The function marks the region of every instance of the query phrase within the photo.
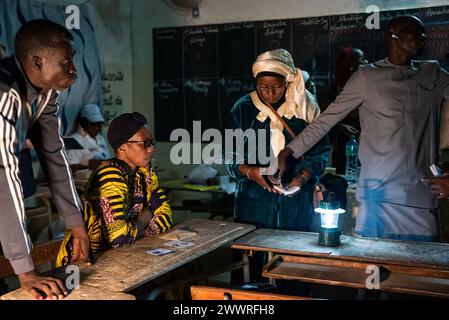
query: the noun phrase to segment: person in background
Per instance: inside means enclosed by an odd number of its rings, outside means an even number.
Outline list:
[[[426,35],[423,23],[416,16],[402,16],[392,19],[387,26],[385,32],[388,49],[388,57],[376,62],[362,66],[350,78],[344,88],[335,101],[280,153],[278,159],[279,172],[281,176],[287,159],[291,154],[297,159],[313,146],[336,124],[343,119],[352,111],[359,108],[361,127],[359,155],[361,170],[356,196],[360,204],[356,221],[355,233],[362,236],[413,241],[435,241],[439,240],[437,205],[436,199],[428,185],[421,180],[425,176],[430,176],[430,165],[438,162],[438,145],[439,123],[442,101],[449,98],[449,73],[440,67],[437,61],[420,61],[412,60],[423,52],[426,44]]]
[[[71,149],[67,151],[69,162],[73,171],[87,168],[94,169],[101,161],[112,157],[101,132],[104,121],[104,119],[100,111],[100,107],[95,104],[86,104],[81,108],[78,118],[78,125],[75,132],[66,138],[73,138],[81,145],[82,149]]]
[[[168,199],[163,189],[159,185],[158,178],[150,164],[155,142],[153,136],[148,127],[146,118],[140,113],[134,112],[123,114],[115,118],[109,126],[107,135],[109,143],[115,152],[115,158],[108,160],[104,160],[93,172],[86,186],[82,197],[84,206],[83,217],[90,237],[91,251],[94,254],[109,248],[119,247],[131,243],[144,236],[154,235],[171,229],[173,225],[172,214]],[[69,230],[65,236],[56,260],[56,266],[66,265],[71,259],[72,251],[72,234]]]
[[[358,141],[361,128],[360,129],[359,113],[357,108],[350,113],[341,121],[329,131],[329,135],[332,145],[332,166],[336,168],[336,173],[344,175],[345,173],[346,159],[345,150],[346,144],[353,135]],[[337,57],[334,80],[330,88],[326,98],[326,101],[322,107],[321,111],[324,112],[330,103],[331,104],[341,92],[352,74],[358,70],[359,66],[367,63],[362,50],[355,48],[348,47],[343,49]]]
[[[316,85],[312,78],[308,72],[304,70],[301,70],[305,84],[304,85],[306,89],[310,92],[315,99],[316,99],[317,95],[317,92]]]
[[[31,254],[33,245],[27,231],[24,207],[24,192],[19,177],[19,155],[29,137],[38,156],[59,214],[74,237],[74,253],[71,261],[82,260],[88,263],[88,236],[81,215],[82,205],[76,192],[62,139],[59,133],[60,123],[58,99],[59,95],[58,91],[64,90],[71,86],[76,79],[76,68],[73,62],[74,51],[72,45],[72,35],[62,26],[46,20],[32,20],[22,25],[15,37],[15,55],[0,60],[0,201],[2,208],[0,212],[0,241],[5,257],[8,258],[14,271],[18,276],[22,288],[34,295],[38,299],[54,299],[63,298],[68,292],[60,279],[41,276],[36,273]]]

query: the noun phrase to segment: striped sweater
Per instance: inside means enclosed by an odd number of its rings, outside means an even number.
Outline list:
[[[25,144],[25,139],[29,137],[39,158],[40,164],[48,182],[57,211],[68,229],[83,225],[81,217],[82,204],[76,192],[64,146],[63,141],[60,135],[61,121],[59,114],[58,93],[52,89],[47,92],[37,92],[28,80],[18,61],[12,56],[0,60],[0,204],[0,241],[4,254],[9,260],[16,275],[34,270],[34,265],[31,257],[32,243],[27,231],[24,204],[24,197],[23,188],[27,187],[22,184],[19,178],[19,155]],[[34,113],[32,105],[36,106]]]

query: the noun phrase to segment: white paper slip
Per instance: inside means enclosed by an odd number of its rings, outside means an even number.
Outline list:
[[[189,242],[180,240],[175,240],[168,242],[163,245],[168,246],[174,248],[185,248],[193,246],[194,244],[193,242]]]
[[[282,194],[287,196],[296,193],[299,189],[300,191],[300,187],[296,186],[295,186],[291,188],[285,188],[280,185],[273,185],[274,188],[278,191],[282,193]]]
[[[160,256],[171,253],[176,252],[173,250],[161,248],[159,248],[157,249],[149,250],[145,251],[146,253],[158,256]]]
[[[175,229],[169,232],[165,233],[164,233],[159,236],[161,239],[172,240],[183,240],[187,238],[191,237],[197,234],[196,232],[183,230]]]

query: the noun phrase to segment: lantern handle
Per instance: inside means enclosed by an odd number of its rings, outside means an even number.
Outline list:
[[[324,200],[324,192],[327,192],[327,188],[321,183],[319,181],[314,185],[313,194],[313,203],[314,209],[318,208],[320,204],[320,202]]]

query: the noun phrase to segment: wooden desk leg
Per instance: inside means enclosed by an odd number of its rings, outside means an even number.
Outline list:
[[[274,257],[274,253],[272,252],[268,252],[268,261],[272,261],[272,260]],[[269,278],[269,283],[274,286],[276,285],[276,279],[272,278]]]
[[[243,271],[243,282],[245,283],[249,283],[250,281],[250,273],[249,256],[251,256],[253,252],[245,250],[243,253],[243,260],[244,264]]]

